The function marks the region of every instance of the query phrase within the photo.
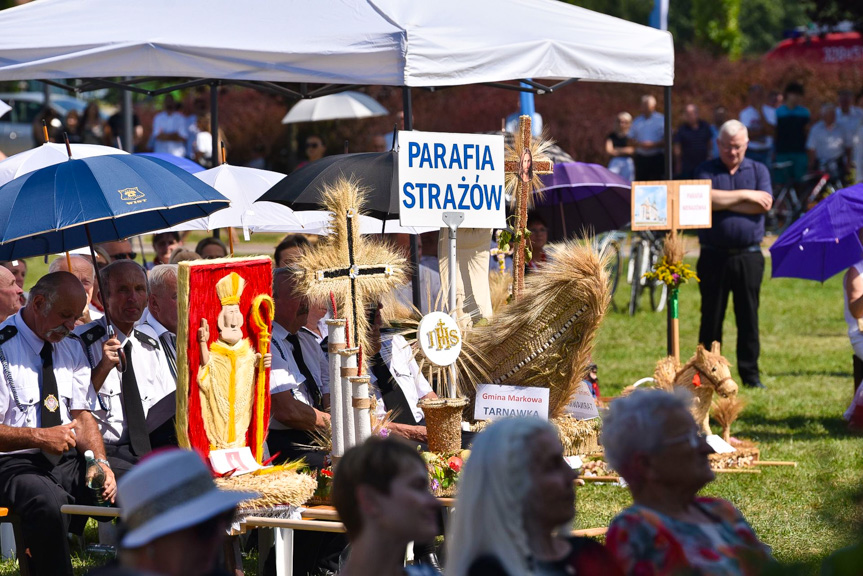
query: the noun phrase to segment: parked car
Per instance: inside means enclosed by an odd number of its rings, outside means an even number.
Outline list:
[[[10,105],[12,109],[0,118],[0,150],[8,156],[30,149],[41,143],[41,139],[34,141],[33,132],[34,121],[38,118],[43,109],[44,97],[43,92],[22,92],[18,93],[0,93],[0,99]],[[50,98],[50,106],[61,119],[65,118],[67,113],[73,109],[82,114],[87,105],[87,101],[64,95],[52,94]]]

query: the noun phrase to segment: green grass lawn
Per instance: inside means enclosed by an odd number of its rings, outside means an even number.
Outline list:
[[[799,467],[765,467],[760,475],[720,475],[703,493],[728,499],[738,506],[763,540],[773,547],[776,559],[804,574],[816,574],[822,558],[857,538],[861,510],[857,497],[863,486],[863,438],[848,433],[841,417],[852,396],[852,354],[842,313],[841,275],[822,285],[808,281],[781,279],[764,281],[761,307],[762,379],[769,389],[765,391],[740,390],[748,404],[732,431],[735,436],[758,441],[764,460],[795,460]],[[655,361],[665,354],[665,314],[642,310],[633,318],[620,311],[610,311],[600,331],[595,352],[603,395],[613,395],[636,380],[652,374]],[[627,491],[619,487],[590,485],[578,489],[578,527],[604,526],[631,500]],[[697,342],[700,301],[697,285],[691,284],[681,289],[681,354],[685,360],[693,353]],[[734,364],[735,325],[730,311],[725,327],[726,355]],[[32,259],[28,285],[32,285],[44,265]],[[615,298],[620,309],[624,308],[628,287],[624,284]],[[0,562],[0,575],[16,573],[13,562]],[[82,572],[96,560],[87,559],[76,564]]]
[[[799,467],[764,467],[761,475],[721,474],[702,493],[729,499],[740,508],[763,541],[772,546],[777,560],[807,573],[817,573],[820,561],[829,553],[852,542],[859,534],[860,504],[857,497],[863,487],[863,438],[848,433],[841,417],[852,397],[852,354],[843,317],[842,275],[823,284],[791,279],[764,280],[760,312],[762,379],[768,390],[740,390],[748,404],[732,430],[733,435],[759,442],[762,460],[797,460]],[[612,395],[641,377],[652,375],[655,361],[665,353],[665,313],[642,311],[633,318],[621,311],[610,311],[600,330],[595,353],[603,395]],[[578,490],[578,527],[605,526],[621,508],[632,502],[627,491],[619,487],[588,485]],[[696,284],[682,287],[680,311],[681,355],[684,361],[694,353],[698,335],[700,295]],[[725,356],[735,364],[736,328],[730,306],[724,329]],[[625,284],[615,300],[621,310],[628,295]]]

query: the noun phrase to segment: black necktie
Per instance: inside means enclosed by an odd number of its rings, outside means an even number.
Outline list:
[[[377,381],[377,386],[381,393],[385,409],[392,412],[391,418],[393,422],[401,424],[412,425],[417,425],[413,412],[413,407],[411,406],[398,383],[394,379],[388,367],[382,358],[381,353],[376,353],[371,360],[371,367]]]
[[[162,344],[168,363],[169,368],[176,383],[177,377],[176,352],[176,336],[169,332],[165,332],[159,338]]]
[[[299,369],[305,380],[307,390],[313,402],[314,408],[322,411],[323,408],[321,391],[313,377],[304,360],[298,336],[295,334],[289,334],[285,340],[291,344],[294,359]]]
[[[60,402],[57,383],[53,368],[53,347],[51,343],[45,342],[41,351],[40,356],[42,360],[42,387],[41,410],[41,428],[47,428],[61,425],[61,421]]]
[[[124,414],[129,433],[131,449],[134,454],[140,457],[151,451],[151,446],[146,427],[144,411],[133,366],[131,341],[128,339],[123,349],[125,353],[127,366],[122,375],[121,389],[123,396],[123,404]]]

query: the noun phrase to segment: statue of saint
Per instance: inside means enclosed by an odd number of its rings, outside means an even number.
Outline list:
[[[204,426],[212,450],[246,446],[246,433],[250,423],[255,387],[255,369],[262,355],[255,352],[249,340],[243,336],[244,318],[239,306],[241,296],[246,282],[239,274],[232,272],[217,282],[215,287],[222,307],[217,320],[219,339],[208,346],[210,335],[207,319],[202,318],[198,332],[198,340],[200,347],[200,366],[197,376]],[[271,354],[264,355],[264,366],[269,368],[271,360]]]

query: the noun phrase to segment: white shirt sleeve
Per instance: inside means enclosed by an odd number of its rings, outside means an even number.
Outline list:
[[[287,391],[297,390],[305,380],[294,360],[291,352],[283,342],[278,342],[274,340],[272,352],[272,363],[270,373],[270,393],[274,394]]]

